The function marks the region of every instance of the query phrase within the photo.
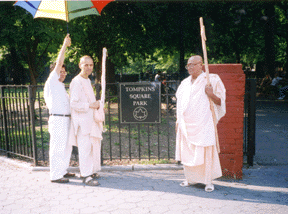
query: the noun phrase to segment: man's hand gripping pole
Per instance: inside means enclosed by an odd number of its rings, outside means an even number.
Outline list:
[[[208,86],[210,84],[209,73],[208,62],[207,57],[206,42],[205,27],[203,23],[203,19],[204,18],[200,17],[200,27],[201,33],[200,31],[202,43],[203,54],[204,58],[205,70],[207,78],[207,82]],[[220,148],[218,135],[217,126],[216,117],[214,109],[214,105],[211,99],[209,98],[211,113],[212,111],[213,120],[215,131],[216,147],[219,154],[220,152]]]

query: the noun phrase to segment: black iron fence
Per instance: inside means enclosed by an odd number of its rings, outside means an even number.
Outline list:
[[[162,83],[161,92],[161,124],[139,124],[135,125],[129,124],[120,124],[119,116],[120,112],[119,97],[118,93],[119,89],[119,83],[111,84],[107,84],[106,104],[107,106],[105,126],[106,130],[103,134],[102,149],[102,160],[145,159],[169,159],[174,158],[175,144],[175,112],[176,104],[175,93],[180,81],[168,81],[164,86]],[[4,152],[9,157],[16,156],[33,160],[35,165],[47,165],[49,158],[49,139],[48,126],[49,112],[45,104],[43,93],[43,86],[13,86],[7,85],[5,86],[0,86],[1,94],[0,147],[0,151]],[[95,85],[95,90],[100,91],[99,85]]]
[[[169,159],[174,158],[175,138],[175,118],[176,102],[175,93],[179,83],[178,81],[171,81],[166,83],[166,85],[162,85],[161,106],[161,124],[120,124],[120,105],[119,94],[115,95],[111,95],[113,90],[117,89],[118,94],[119,92],[119,84],[107,84],[107,91],[106,100],[107,104],[106,123],[105,125],[106,131],[103,135],[102,148],[102,156],[104,160],[112,160],[117,159],[121,160],[126,159],[132,160],[133,159]]]
[[[106,103],[106,118],[105,125],[106,131],[103,135],[102,148],[102,160],[106,160],[161,159],[174,159],[175,155],[175,140],[176,102],[175,93],[180,81],[168,81],[165,85],[161,84],[161,124],[121,124],[119,118],[120,114],[119,95],[119,83],[111,84],[107,84]],[[44,101],[43,92],[43,86],[9,86],[0,86],[1,93],[0,138],[0,151],[5,153],[8,157],[12,156],[16,156],[29,159],[34,161],[35,165],[48,165],[49,155],[49,140],[48,125],[49,113]],[[253,157],[255,154],[255,89],[253,80],[248,79],[246,83],[244,125],[244,138],[243,151],[247,158],[249,165],[253,165]],[[95,90],[100,92],[100,86],[95,84]]]
[[[41,104],[40,93],[36,86],[0,86],[1,94],[1,109],[0,132],[1,133],[0,150],[1,151],[6,153],[8,157],[12,155],[16,155],[21,157],[30,159],[34,160],[34,161],[37,166],[37,157],[38,153],[37,148],[40,147],[38,138],[43,139],[41,111],[42,108],[34,108],[38,105],[32,97],[37,97],[39,107]],[[36,115],[41,116],[37,121]],[[38,129],[38,125],[40,121],[40,129]],[[40,132],[40,135],[39,135],[35,132]]]

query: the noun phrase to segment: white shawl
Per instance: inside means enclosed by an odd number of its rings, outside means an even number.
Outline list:
[[[206,75],[203,71],[202,75],[201,73],[192,85],[191,81],[192,77],[190,76],[182,81],[176,92],[177,104],[177,119],[176,123],[178,124],[176,132],[176,160],[180,158],[181,153],[180,146],[182,141],[184,140],[188,142],[188,147],[190,143],[191,144],[199,146],[208,146],[216,144],[215,137],[215,130],[213,124],[213,120],[208,97],[205,92],[205,88],[207,81]],[[213,103],[217,122],[225,115],[226,111],[226,107],[225,103],[226,97],[226,91],[224,85],[221,80],[217,74],[209,74],[210,80],[214,92],[221,100],[221,104],[220,106]]]

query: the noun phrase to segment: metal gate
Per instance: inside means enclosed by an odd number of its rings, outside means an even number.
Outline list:
[[[256,79],[246,79],[245,89],[244,106],[244,119],[243,142],[244,140],[243,149],[243,154],[248,157],[247,158],[247,162],[249,166],[253,166],[253,160],[255,153],[255,140],[256,120]]]

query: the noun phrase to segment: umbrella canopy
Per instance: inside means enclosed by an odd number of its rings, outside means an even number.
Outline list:
[[[106,0],[102,1],[94,0],[78,1],[56,0],[50,1],[52,0],[43,0],[41,1],[16,1],[15,6],[19,6],[31,13],[34,18],[47,18],[60,19],[68,22],[73,19],[81,16],[92,15],[100,15],[103,8],[109,3],[115,0]]]

